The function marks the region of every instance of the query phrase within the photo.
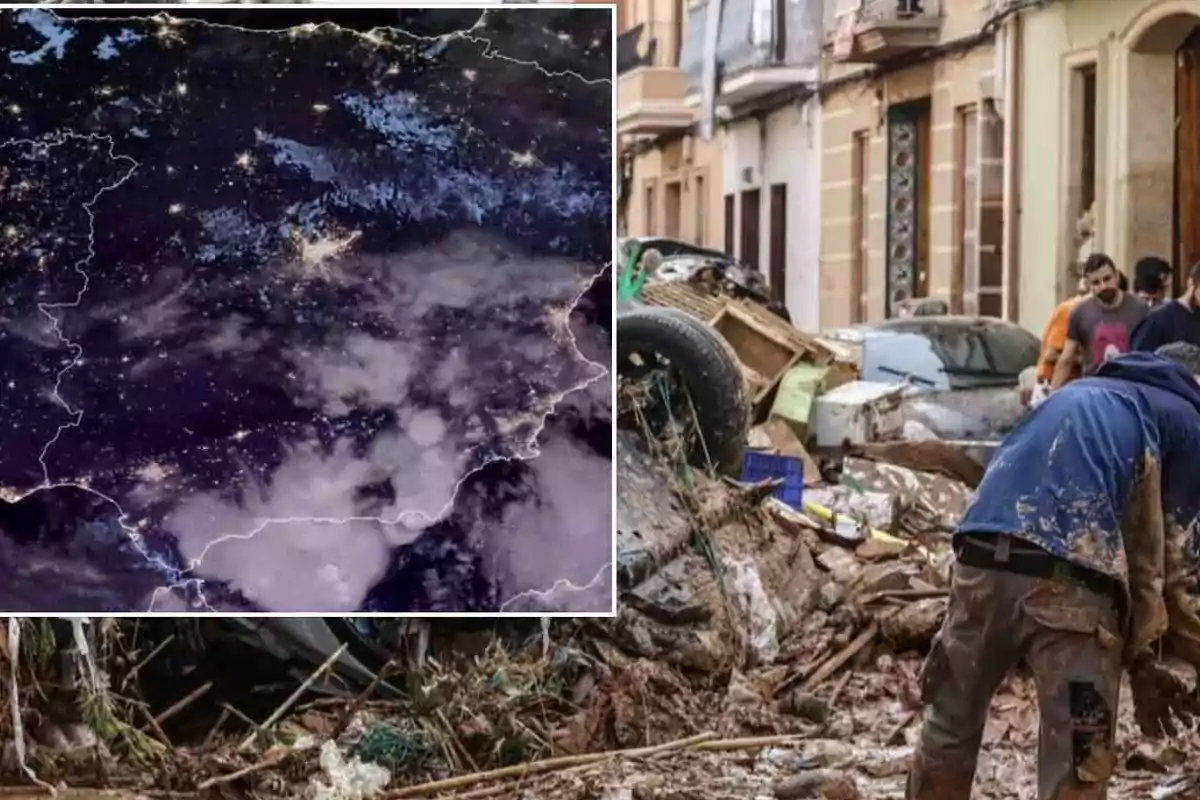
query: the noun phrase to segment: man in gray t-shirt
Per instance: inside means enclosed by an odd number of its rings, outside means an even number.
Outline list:
[[[1129,351],[1133,331],[1149,312],[1149,307],[1144,301],[1119,287],[1120,276],[1111,258],[1101,253],[1093,253],[1085,262],[1083,272],[1092,295],[1080,302],[1071,310],[1065,344],[1056,366],[1051,384],[1051,390],[1056,389],[1069,379],[1072,365],[1077,357],[1081,359],[1084,375],[1090,374],[1111,357]]]

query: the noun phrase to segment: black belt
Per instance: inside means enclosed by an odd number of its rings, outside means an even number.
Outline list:
[[[1024,576],[1052,580],[1075,582],[1096,593],[1116,599],[1121,598],[1120,585],[1116,580],[1099,572],[1070,562],[1025,541],[1012,537],[994,537],[998,545],[1002,538],[1009,539],[1010,543],[1007,559],[998,558],[997,549],[983,545],[968,534],[962,534],[955,537],[954,550],[959,563],[979,569],[1002,571]]]

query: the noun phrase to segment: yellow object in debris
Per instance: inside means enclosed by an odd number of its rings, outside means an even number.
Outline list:
[[[828,508],[808,500],[803,500],[804,510],[824,521],[835,524],[837,520],[851,520],[845,515],[840,515]],[[868,528],[869,534],[871,538],[890,543],[906,544],[909,542],[874,528]]]

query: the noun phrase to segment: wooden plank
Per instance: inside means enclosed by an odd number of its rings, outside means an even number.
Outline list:
[[[798,350],[776,336],[736,306],[728,306],[714,327],[732,346],[740,361],[768,380],[772,382],[782,369],[793,360]]]
[[[734,301],[739,309],[754,318],[759,325],[774,332],[780,341],[787,342],[790,347],[805,351],[812,362],[822,366],[835,360],[834,353],[818,341],[814,336],[799,330],[766,308],[747,300]]]
[[[800,362],[804,355],[801,351],[796,351],[790,361],[753,397],[753,404],[757,411],[759,405],[774,391],[788,371],[789,371]]]
[[[761,336],[790,350],[806,350],[806,348],[796,346],[778,327],[766,323],[751,312],[746,306],[739,304],[727,306],[725,316],[734,318],[740,323],[752,329]]]

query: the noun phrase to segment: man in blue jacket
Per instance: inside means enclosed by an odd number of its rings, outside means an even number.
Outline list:
[[[1038,778],[1039,798],[1104,798],[1116,758],[1113,743],[1121,674],[1129,669],[1137,720],[1148,736],[1169,732],[1173,712],[1183,714],[1189,701],[1161,659],[1174,656],[1200,666],[1200,622],[1188,601],[1188,551],[1200,508],[1200,348],[1180,342],[1150,353],[1116,356],[1090,377],[1067,384],[1032,412],[1002,442],[954,536],[955,562],[947,615],[921,673],[921,695],[927,711],[908,780],[909,800],[969,798],[991,697],[1012,666],[1023,660],[1032,671],[1039,695],[1040,726]]]
[[[1150,313],[1135,329],[1132,335],[1131,350],[1151,352],[1168,343],[1180,341],[1200,345],[1200,262],[1189,270],[1184,293],[1174,300],[1168,300],[1155,307]]]

